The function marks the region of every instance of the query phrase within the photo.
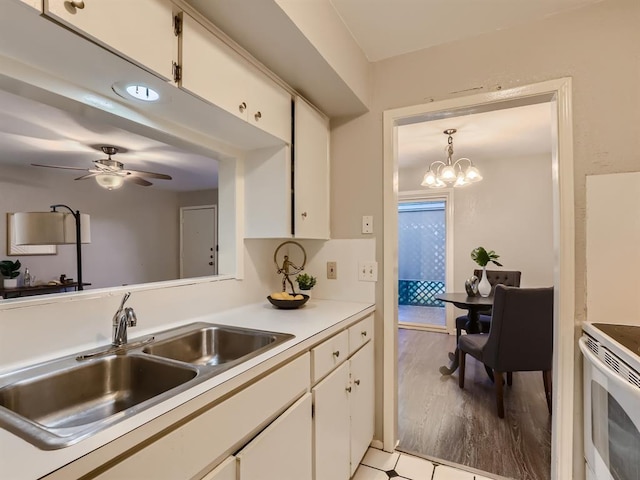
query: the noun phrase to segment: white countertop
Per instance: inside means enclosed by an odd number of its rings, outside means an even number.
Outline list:
[[[199,384],[159,404],[145,410],[74,445],[60,449],[49,451],[41,450],[4,429],[0,429],[0,478],[8,480],[35,479],[48,474],[129,433],[146,424],[158,420],[158,432],[162,429],[159,417],[179,407],[188,408],[190,403],[194,403],[194,412],[198,407],[195,402],[189,402],[200,396],[200,400],[209,403],[221,396],[242,386],[269,370],[373,312],[374,304],[311,299],[303,308],[296,310],[279,310],[264,302],[185,320],[167,325],[163,330],[200,321],[293,334],[295,337],[241,364]],[[139,331],[141,337],[155,331]]]

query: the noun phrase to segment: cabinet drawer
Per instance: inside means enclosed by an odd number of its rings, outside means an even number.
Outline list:
[[[373,315],[370,316],[359,322],[348,329],[349,343],[349,352],[350,354],[372,339],[374,331],[373,328]]]
[[[215,465],[253,436],[281,411],[309,388],[310,355],[305,354],[215,406],[130,456],[95,478],[120,480],[125,478],[167,480],[191,479],[203,474],[209,466]]]
[[[343,331],[322,343],[311,351],[312,359],[312,381],[315,383],[323,377],[348,357],[349,351],[349,340],[347,331]]]

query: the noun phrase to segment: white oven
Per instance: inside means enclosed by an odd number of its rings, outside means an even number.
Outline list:
[[[584,427],[585,457],[587,469],[587,480],[640,480],[640,358],[637,353],[640,348],[640,326],[627,326],[595,324],[585,324],[585,333],[579,341],[579,346],[584,356]],[[622,340],[618,337],[619,330],[624,332]]]

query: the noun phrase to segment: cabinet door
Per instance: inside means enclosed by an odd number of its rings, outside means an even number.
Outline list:
[[[289,93],[257,69],[253,68],[247,72],[247,89],[248,121],[263,130],[281,139],[290,144],[292,140],[292,99]]]
[[[85,0],[76,3],[84,6],[80,8],[73,6],[73,2],[66,0],[45,0],[44,5],[45,14],[96,42],[143,66],[167,79],[172,78],[172,64],[177,43],[173,28],[173,6],[169,0]]]
[[[351,445],[350,449],[351,455],[351,474],[352,476],[368,448],[373,437],[374,429],[374,359],[373,342],[369,342],[357,353],[350,360],[351,387],[350,404],[351,428]]]
[[[314,406],[315,472],[315,480],[348,480],[350,476],[350,442],[349,409],[349,363],[344,363],[313,389]]]
[[[312,480],[312,443],[311,394],[308,393],[287,410],[236,455],[238,462],[239,480]]]
[[[182,69],[182,79],[180,84],[182,88],[199,97],[242,119],[247,120],[246,80],[248,73],[248,65],[229,47],[194,19],[183,13],[183,23],[180,62]]]
[[[225,461],[204,477],[200,480],[236,480],[236,458],[232,456],[225,460]]]
[[[294,236],[299,238],[322,239],[330,239],[329,222],[329,122],[303,100],[298,97],[295,102],[294,153],[294,191],[295,201],[294,224]]]

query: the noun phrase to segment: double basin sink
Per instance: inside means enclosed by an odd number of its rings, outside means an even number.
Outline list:
[[[40,364],[0,377],[0,426],[42,449],[51,450],[66,447],[130,417],[274,347],[294,337],[294,335],[199,322],[163,332],[131,343],[125,348],[104,348]]]

